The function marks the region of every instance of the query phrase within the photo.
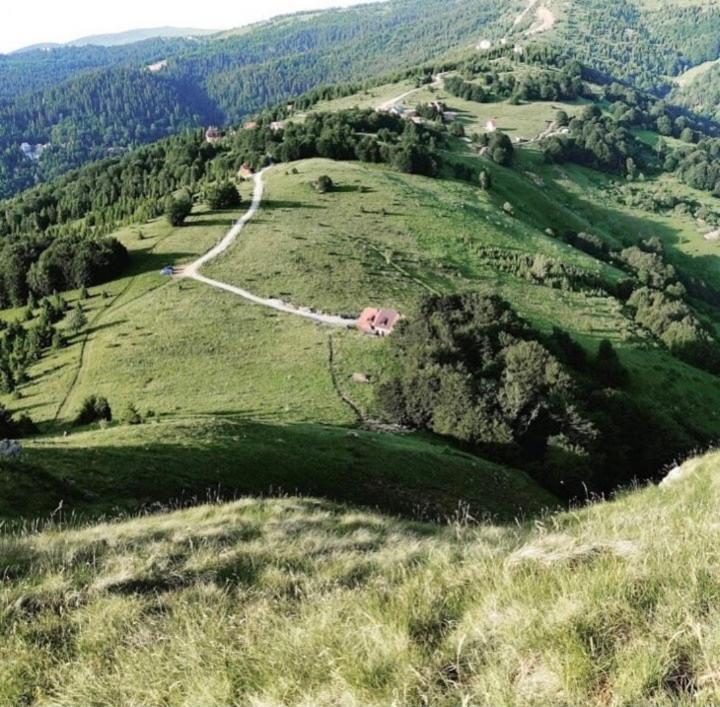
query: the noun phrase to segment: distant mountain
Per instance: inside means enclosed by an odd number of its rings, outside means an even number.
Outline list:
[[[182,28],[165,26],[167,27],[138,29],[130,30],[125,32],[101,35],[88,36],[66,43],[70,46],[86,46],[90,45],[103,46],[119,46],[156,38],[182,38],[201,37],[215,34],[220,31],[216,29]]]
[[[481,33],[499,38],[525,4],[520,0],[501,5],[492,0],[394,0],[344,9],[280,17],[222,36],[194,38],[155,38],[115,47],[75,46],[0,57],[0,197],[5,197],[94,159],[200,125],[234,123],[249,115],[324,84],[347,80],[358,80],[434,60],[448,51],[470,50]],[[21,150],[22,143],[47,146],[39,160],[29,160]],[[162,71],[147,70],[155,65],[164,67]]]
[[[122,46],[151,39],[166,38],[185,38],[202,37],[218,33],[220,30],[212,29],[184,28],[168,26],[164,27],[134,29],[123,32],[88,36],[64,43],[40,43],[21,48],[10,54],[21,54],[36,51],[48,51],[62,47],[81,47],[90,46],[113,47]]]
[[[391,0],[349,8],[296,14],[209,36],[186,36],[199,30],[168,28],[141,30],[105,37],[89,37],[49,51],[34,51],[0,57],[0,197],[7,196],[94,159],[199,125],[237,123],[246,116],[323,85],[344,81],[356,81],[429,62],[440,63],[450,54],[473,52],[476,47],[499,48],[506,43],[539,43],[582,62],[597,82],[619,81],[666,96],[675,76],[720,54],[720,8],[699,0],[688,0],[680,6],[667,0],[546,0],[542,3],[523,0]],[[21,144],[48,146],[40,159],[30,161],[21,150]],[[162,32],[174,32],[181,35],[135,39]],[[626,42],[600,41],[605,37],[625,37]],[[111,42],[115,46],[99,46],[91,42]]]

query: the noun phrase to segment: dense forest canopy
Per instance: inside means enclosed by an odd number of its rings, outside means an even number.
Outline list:
[[[389,2],[312,14],[312,23],[303,15],[261,24],[242,32],[201,39],[156,39],[121,47],[61,47],[50,52],[34,51],[0,58],[0,196],[6,196],[92,160],[175,133],[182,128],[218,123],[229,124],[323,84],[362,79],[435,59],[450,51],[469,50],[481,35],[496,40],[514,27],[513,22],[525,5],[520,0],[502,4],[487,0],[393,0]],[[544,43],[568,58],[577,58],[586,65],[589,77],[604,80],[613,77],[661,94],[668,90],[669,78],[696,64],[719,55],[720,10],[700,3],[647,10],[638,0],[574,0]],[[572,76],[562,80],[547,75],[515,86],[463,84],[452,89],[477,100],[514,90],[515,97],[572,97],[578,87]],[[22,143],[44,146],[29,156],[20,150]],[[147,66],[167,61],[160,71],[150,72]]]
[[[87,162],[126,148],[153,141],[191,126],[236,123],[246,116],[327,83],[366,77],[430,60],[448,50],[472,42],[480,31],[498,31],[507,13],[522,3],[501,6],[489,0],[394,0],[388,3],[313,14],[312,24],[303,16],[265,23],[242,33],[196,40],[155,40],[113,49],[67,48],[48,53],[36,52],[0,58],[0,77],[6,77],[5,100],[0,92],[0,197],[7,196]],[[22,143],[44,146],[30,158],[20,150]],[[168,65],[152,73],[147,66],[163,59]],[[40,75],[31,83],[24,83],[28,72]]]

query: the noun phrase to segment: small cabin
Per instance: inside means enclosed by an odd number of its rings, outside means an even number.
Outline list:
[[[357,322],[357,328],[361,331],[369,335],[378,336],[387,336],[391,334],[402,316],[395,309],[386,309],[366,308],[361,314]]]
[[[245,123],[244,122],[243,129],[246,130],[254,130],[258,128],[258,124],[257,121],[249,121]]]
[[[253,176],[254,172],[251,166],[247,162],[243,163],[238,172],[238,177],[242,179],[248,179]]]
[[[222,132],[216,127],[210,127],[206,130],[205,137],[206,142],[211,144],[215,144],[221,140],[223,136]]]
[[[273,121],[274,122],[271,122],[269,128],[270,126],[271,131],[276,132],[278,132],[284,130],[285,126],[285,122],[283,121]]]

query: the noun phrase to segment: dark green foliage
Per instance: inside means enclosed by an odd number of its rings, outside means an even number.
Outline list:
[[[101,396],[91,395],[84,400],[76,419],[76,425],[86,425],[103,421],[108,422],[112,420],[112,411],[107,399]]]
[[[16,432],[15,435],[20,438],[24,438],[33,436],[39,433],[39,430],[37,425],[27,413],[22,413],[17,419],[14,424]]]
[[[239,206],[241,202],[241,197],[236,186],[231,181],[214,182],[206,186],[204,193],[205,200],[211,210],[222,210],[235,208]]]
[[[399,367],[398,375],[385,382],[379,393],[380,405],[392,419],[400,423],[446,435],[474,444],[515,445],[538,458],[542,456],[551,437],[558,443],[572,447],[583,443],[584,436],[592,433],[575,417],[576,401],[572,380],[524,321],[519,319],[508,304],[496,297],[468,294],[426,298],[416,316],[403,324],[392,340],[392,350]]]
[[[429,61],[446,51],[503,24],[507,9],[489,0],[402,0],[385,5],[368,5],[344,10],[318,13],[309,21],[307,17],[263,24],[248,31],[218,39],[176,40],[107,51],[95,47],[60,51],[57,64],[40,52],[14,58],[0,57],[0,95],[6,94],[10,100],[0,103],[0,197],[8,196],[35,183],[37,179],[47,180],[81,164],[200,125],[237,123],[248,115],[276,105],[325,83],[359,80]],[[20,143],[51,144],[37,161],[29,159],[20,150]],[[162,59],[168,60],[167,69],[154,73],[146,70],[147,65]]]
[[[676,280],[677,276],[675,268],[665,262],[662,253],[644,250],[638,247],[634,246],[622,251],[618,257],[635,275],[641,285],[657,289],[664,289]]]
[[[76,334],[84,328],[87,324],[87,318],[80,302],[77,302],[76,306],[73,308],[68,316],[67,323],[67,327],[72,333]]]
[[[720,195],[720,139],[706,138],[695,145],[679,148],[669,153],[664,162],[664,170],[669,171],[674,171],[677,176],[690,186],[697,189],[709,191],[716,195]]]
[[[36,322],[30,326],[24,326],[17,321],[2,328],[0,335],[0,393],[15,393],[18,386],[27,380],[27,368],[40,359],[44,350],[50,346],[56,331],[52,321],[49,309],[44,305]]]
[[[573,119],[570,123],[570,131],[568,135],[557,135],[543,139],[542,146],[547,160],[551,162],[563,162],[568,161],[617,174],[626,174],[629,164],[642,164],[641,147],[635,138],[624,128],[611,118],[600,115],[599,109],[594,106],[589,106],[580,117]]]
[[[126,409],[123,416],[123,422],[129,425],[134,426],[143,424],[144,420],[137,408],[133,403],[130,403]]]
[[[475,143],[478,145],[487,149],[482,151],[495,163],[504,166],[508,166],[512,164],[514,153],[514,147],[510,138],[507,134],[498,130],[490,134],[486,133],[482,134]]]
[[[4,405],[0,404],[0,439],[8,439],[18,437],[18,427],[12,417],[11,413],[6,409]]]
[[[576,343],[568,333],[554,326],[552,333],[544,342],[549,351],[562,363],[577,371],[585,371],[587,364],[587,356],[585,351],[580,345]]]
[[[610,341],[605,338],[600,344],[596,357],[594,367],[595,375],[598,380],[603,386],[611,388],[621,388],[627,383],[629,378],[628,373],[622,364]]]
[[[465,100],[483,103],[491,100],[491,97],[485,89],[478,84],[465,81],[460,76],[452,75],[444,79],[444,88],[453,95],[464,99]]]
[[[129,261],[127,250],[114,238],[96,239],[71,236],[64,236],[54,241],[29,268],[27,277],[28,285],[34,293],[43,296],[59,291],[96,285],[117,277]]]
[[[169,223],[175,227],[179,227],[183,225],[186,219],[190,214],[192,210],[192,199],[188,193],[184,191],[174,195],[168,196],[165,202],[164,210],[165,216]]]
[[[717,7],[706,3],[690,4],[666,2],[659,6],[634,0],[576,0],[572,7],[572,21],[561,27],[555,41],[563,53],[577,59],[593,69],[587,77],[599,80],[611,76],[644,89],[663,92],[669,88],[666,77],[677,75],[694,65],[717,58],[720,29],[720,12]]]
[[[313,183],[313,188],[319,193],[327,193],[333,190],[334,186],[332,179],[327,175],[320,175]]]
[[[634,309],[636,321],[651,332],[669,348],[674,354],[698,367],[714,372],[720,371],[720,353],[716,342],[708,331],[704,328],[688,305],[681,300],[671,296],[664,292],[646,287],[635,291],[628,301],[628,305]]]

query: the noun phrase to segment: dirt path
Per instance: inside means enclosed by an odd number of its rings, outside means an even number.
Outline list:
[[[356,417],[358,423],[363,424],[365,420],[363,413],[359,407],[344,393],[340,386],[338,378],[335,369],[335,350],[332,335],[328,335],[328,365],[332,384],[335,391],[342,402],[352,410]]]
[[[448,72],[433,76],[433,80],[432,82],[410,90],[381,104],[377,108],[378,111],[386,112],[392,109],[396,105],[402,102],[406,98],[428,88],[442,88],[442,79]]]
[[[288,314],[305,318],[326,325],[338,328],[355,328],[356,320],[342,317],[315,312],[305,307],[301,307],[276,299],[260,297],[244,289],[206,277],[199,272],[200,268],[226,251],[235,241],[243,229],[257,213],[261,205],[264,192],[264,174],[268,168],[254,175],[254,190],[251,204],[249,209],[216,246],[178,273],[178,277],[189,278],[218,289],[229,292],[255,304]]]

